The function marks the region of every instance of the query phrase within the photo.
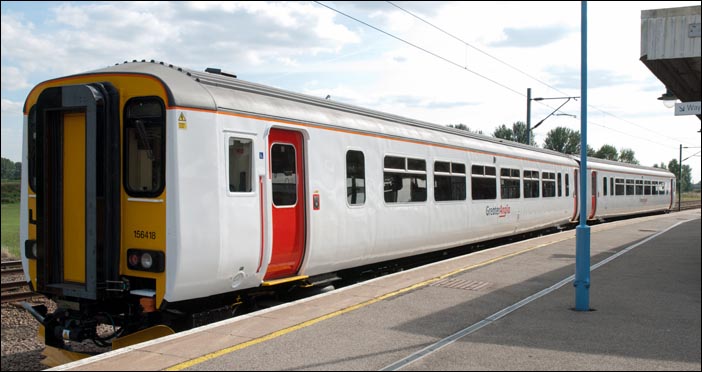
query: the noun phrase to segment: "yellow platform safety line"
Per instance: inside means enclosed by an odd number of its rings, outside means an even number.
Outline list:
[[[264,281],[261,285],[265,287],[271,286],[298,281],[302,281],[309,278],[309,276],[303,275],[299,276],[289,277],[285,278],[268,281]]]
[[[366,301],[301,323],[240,344],[235,345],[185,362],[179,363],[164,370],[168,371],[179,371],[210,360],[278,337],[302,329],[320,322],[367,306],[386,299],[429,285],[435,282],[457,274],[484,266],[509,258],[534,250],[557,243],[574,238],[574,234],[557,240],[547,242],[528,248],[491,259],[469,266],[461,268],[425,281],[374,298]]]

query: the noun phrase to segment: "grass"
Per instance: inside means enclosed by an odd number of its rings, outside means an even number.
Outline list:
[[[681,197],[681,200],[684,201],[696,200],[700,200],[701,196],[699,192],[684,192]]]
[[[1,185],[1,236],[2,258],[10,257],[17,260],[20,256],[19,227],[19,212],[20,190],[20,180],[2,180]]]
[[[0,195],[2,203],[15,203],[19,202],[20,198],[20,180],[2,180],[1,185],[1,191]]]
[[[19,202],[15,203],[2,203],[1,208],[1,240],[3,256],[8,255],[12,258],[20,258],[19,226]]]

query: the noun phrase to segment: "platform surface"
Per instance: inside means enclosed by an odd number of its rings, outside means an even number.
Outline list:
[[[701,370],[701,315],[700,209],[591,226],[591,284],[589,292],[590,311],[574,311],[575,293],[572,280],[575,260],[575,231],[568,231],[498,247],[369,281],[292,303],[268,309],[54,368],[53,370],[444,370]]]

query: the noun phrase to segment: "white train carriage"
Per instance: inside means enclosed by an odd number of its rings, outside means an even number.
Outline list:
[[[669,210],[672,206],[675,192],[675,176],[666,170],[593,158],[589,158],[587,163],[589,175],[587,180],[589,200],[587,214],[589,220]]]
[[[173,222],[166,225],[173,237],[168,243],[166,291],[163,298],[173,302],[316,275],[566,223],[575,215],[571,174],[578,164],[564,155],[471,135],[464,132],[265,87],[222,76],[192,72],[213,99],[212,107],[196,107],[190,102],[178,102],[170,115],[174,143],[166,143],[176,161],[165,160],[173,169],[173,178],[167,177],[168,191],[166,209],[174,211]],[[123,69],[163,68],[157,65],[126,64]],[[194,79],[180,73],[179,78],[194,83]]]
[[[51,330],[45,333],[47,346],[62,348],[58,333],[76,340],[95,337],[94,326],[106,319],[122,326],[121,336],[168,320],[182,306],[192,310],[201,300],[243,290],[316,279],[351,268],[568,223],[577,218],[577,160],[563,154],[245,82],[221,71],[198,72],[152,62],[133,62],[45,82],[34,88],[26,100],[20,235],[25,247],[23,258],[27,279],[36,291],[61,300],[66,307],[55,313],[36,316]],[[635,208],[642,212],[660,207],[671,175],[621,165],[592,162],[594,173],[614,181],[644,174],[641,195],[597,199],[592,215],[630,213],[627,203],[642,203],[652,208]]]

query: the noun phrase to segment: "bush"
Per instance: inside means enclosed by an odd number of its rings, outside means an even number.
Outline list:
[[[2,181],[1,188],[1,195],[0,199],[2,204],[11,203],[18,203],[20,200],[20,181],[16,180],[11,181]]]

